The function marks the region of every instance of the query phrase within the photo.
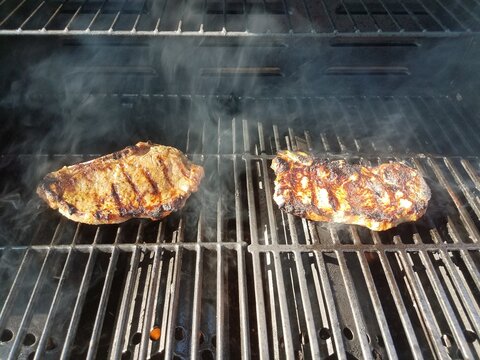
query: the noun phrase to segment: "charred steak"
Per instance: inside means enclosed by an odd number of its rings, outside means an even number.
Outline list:
[[[276,175],[274,198],[279,207],[288,213],[315,221],[330,222],[361,225],[377,231],[386,230],[396,226],[401,223],[416,220],[424,215],[431,195],[430,189],[420,174],[414,169],[398,162],[394,162],[372,167],[348,164],[344,161],[329,161],[318,159],[304,152],[283,151],[278,153],[271,166]]]
[[[45,200],[50,207],[58,209],[61,214],[72,220],[89,224],[110,224],[123,222],[131,218],[147,218],[158,220],[183,207],[190,194],[196,191],[204,174],[203,168],[190,162],[181,151],[171,147],[142,142],[119,151],[87,162],[65,167],[55,172],[47,174],[37,189],[38,195]]]

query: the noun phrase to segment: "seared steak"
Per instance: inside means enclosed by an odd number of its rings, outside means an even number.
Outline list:
[[[190,194],[196,191],[204,174],[203,168],[190,162],[180,150],[171,147],[142,142],[119,151],[87,162],[65,167],[55,172],[47,174],[37,189],[38,195],[45,200],[50,207],[58,209],[61,214],[72,220],[89,224],[109,224],[123,222],[131,218],[147,218],[158,220],[183,207]]]
[[[348,164],[344,161],[329,161],[318,159],[304,152],[283,151],[278,153],[271,166],[276,175],[274,199],[280,208],[287,212],[310,220],[317,221],[362,225],[377,231],[386,230],[396,226],[401,223],[416,220],[424,215],[431,195],[430,189],[420,174],[414,169],[397,162],[388,163],[373,167],[368,167]]]

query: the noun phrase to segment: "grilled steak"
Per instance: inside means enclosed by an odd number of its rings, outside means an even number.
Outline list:
[[[394,162],[373,167],[368,167],[348,164],[344,161],[329,161],[318,159],[304,152],[283,151],[278,153],[271,166],[276,175],[274,199],[280,208],[291,214],[315,221],[331,222],[362,225],[377,231],[386,230],[408,221],[415,221],[424,215],[431,195],[430,190],[422,176],[414,169],[400,163]]]
[[[58,209],[61,214],[72,220],[89,224],[109,224],[123,222],[131,218],[147,218],[158,220],[183,207],[190,194],[196,191],[204,174],[203,168],[190,162],[183,153],[174,148],[150,143],[141,142],[120,151],[86,162],[66,167],[54,172],[47,174],[37,189],[37,193],[54,209]]]

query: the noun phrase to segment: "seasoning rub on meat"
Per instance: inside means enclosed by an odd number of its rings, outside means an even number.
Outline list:
[[[132,218],[147,218],[158,220],[183,207],[190,194],[198,190],[199,184],[204,175],[203,168],[190,162],[180,150],[171,147],[142,142],[119,151],[87,162],[65,167],[55,172],[47,174],[37,189],[38,195],[45,200],[50,207],[58,209],[61,214],[72,220],[88,224],[107,224],[120,223]]]
[[[403,222],[414,221],[422,217],[426,211],[431,192],[423,177],[414,169],[397,162],[388,163],[373,167],[347,164],[344,160],[329,161],[316,158],[304,152],[283,151],[278,153],[271,166],[276,175],[274,198],[279,207],[288,213],[315,221],[330,222],[361,225],[377,231],[386,230],[396,226]]]

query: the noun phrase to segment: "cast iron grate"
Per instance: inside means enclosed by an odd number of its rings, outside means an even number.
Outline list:
[[[161,222],[131,221],[121,225],[96,227],[72,223],[46,209],[33,206],[18,238],[2,239],[0,269],[0,358],[112,357],[133,358],[228,358],[241,356],[245,358],[370,358],[435,357],[474,358],[480,355],[479,201],[479,158],[474,156],[449,156],[388,152],[362,152],[367,137],[350,138],[347,129],[327,136],[305,130],[296,122],[279,125],[246,120],[261,118],[239,114],[201,127],[193,121],[183,148],[193,160],[205,166],[207,175],[200,191],[191,198],[183,210]],[[327,157],[368,164],[399,159],[417,167],[427,178],[433,190],[432,204],[425,217],[414,224],[404,224],[390,231],[378,233],[359,227],[313,223],[281,213],[272,202],[273,174],[269,167],[275,151],[286,148],[313,150]],[[11,169],[16,161],[42,167],[42,171],[58,166],[59,162],[77,160],[78,156],[45,156],[23,155],[6,164],[4,169]],[[16,203],[14,198],[3,197],[2,211]],[[158,340],[150,340],[150,331],[156,326],[161,330]],[[331,151],[335,143],[345,145],[337,152]]]

